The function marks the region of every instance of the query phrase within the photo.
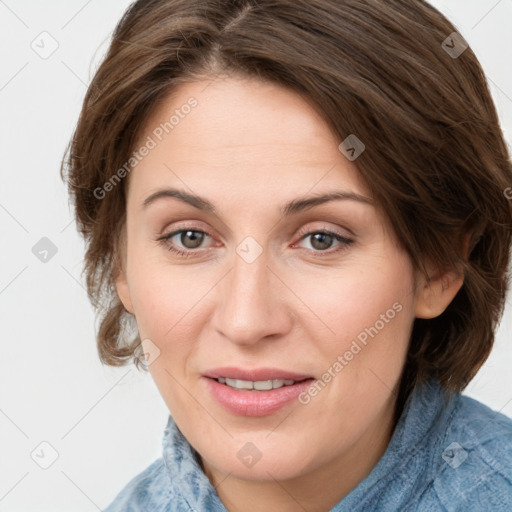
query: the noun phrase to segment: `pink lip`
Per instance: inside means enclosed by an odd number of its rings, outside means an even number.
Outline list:
[[[220,383],[213,378],[203,377],[202,379],[205,383],[208,390],[219,404],[227,411],[237,415],[244,416],[256,417],[269,415],[274,413],[293,401],[313,383],[314,379],[308,379],[289,386],[284,386],[280,388],[265,391],[251,390],[238,390],[229,386]]]
[[[252,381],[275,380],[290,380],[301,381],[301,380],[313,378],[311,375],[301,374],[291,372],[275,368],[242,369],[235,367],[220,367],[208,371],[203,374],[205,377],[209,377],[215,379],[219,377],[225,377],[233,379]]]

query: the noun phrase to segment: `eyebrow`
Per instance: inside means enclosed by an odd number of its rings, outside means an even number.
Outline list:
[[[304,199],[295,199],[285,204],[280,210],[283,216],[290,216],[309,209],[315,206],[334,200],[350,200],[359,202],[365,204],[373,205],[372,199],[350,191],[337,191],[309,197]],[[194,194],[173,188],[167,188],[156,191],[146,198],[142,204],[142,208],[146,208],[151,204],[160,199],[165,198],[175,198],[196,208],[217,215],[219,215],[212,203],[206,199]]]

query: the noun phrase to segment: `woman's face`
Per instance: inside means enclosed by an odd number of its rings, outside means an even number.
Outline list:
[[[125,268],[116,286],[125,307],[135,315],[152,375],[176,423],[200,456],[207,471],[247,480],[285,480],[349,462],[355,467],[378,460],[389,440],[397,384],[405,359],[412,323],[421,300],[415,290],[415,274],[407,254],[397,246],[393,231],[373,203],[355,165],[338,147],[339,143],[313,107],[296,93],[264,82],[230,78],[186,84],[175,91],[153,114],[139,138],[137,162],[128,179]],[[238,390],[214,380],[206,374],[257,382],[257,388],[268,388],[268,380],[314,380],[270,390]],[[161,192],[170,189],[203,199],[188,202]],[[340,198],[328,201],[306,202],[327,194],[340,194]]]

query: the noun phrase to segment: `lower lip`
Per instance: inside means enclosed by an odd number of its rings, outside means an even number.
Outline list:
[[[237,415],[257,417],[273,414],[294,400],[303,392],[307,390],[315,379],[310,379],[296,383],[292,385],[266,391],[248,390],[241,391],[221,383],[212,378],[203,377],[210,392],[219,403],[223,407],[228,411]]]

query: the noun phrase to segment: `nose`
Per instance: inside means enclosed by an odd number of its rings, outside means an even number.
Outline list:
[[[264,251],[255,261],[248,262],[235,253],[231,270],[219,284],[217,292],[216,308],[213,317],[213,324],[219,333],[234,343],[241,345],[253,345],[264,339],[270,339],[274,340],[287,333],[291,328],[293,321],[291,297],[294,295],[288,290],[273,268]]]

